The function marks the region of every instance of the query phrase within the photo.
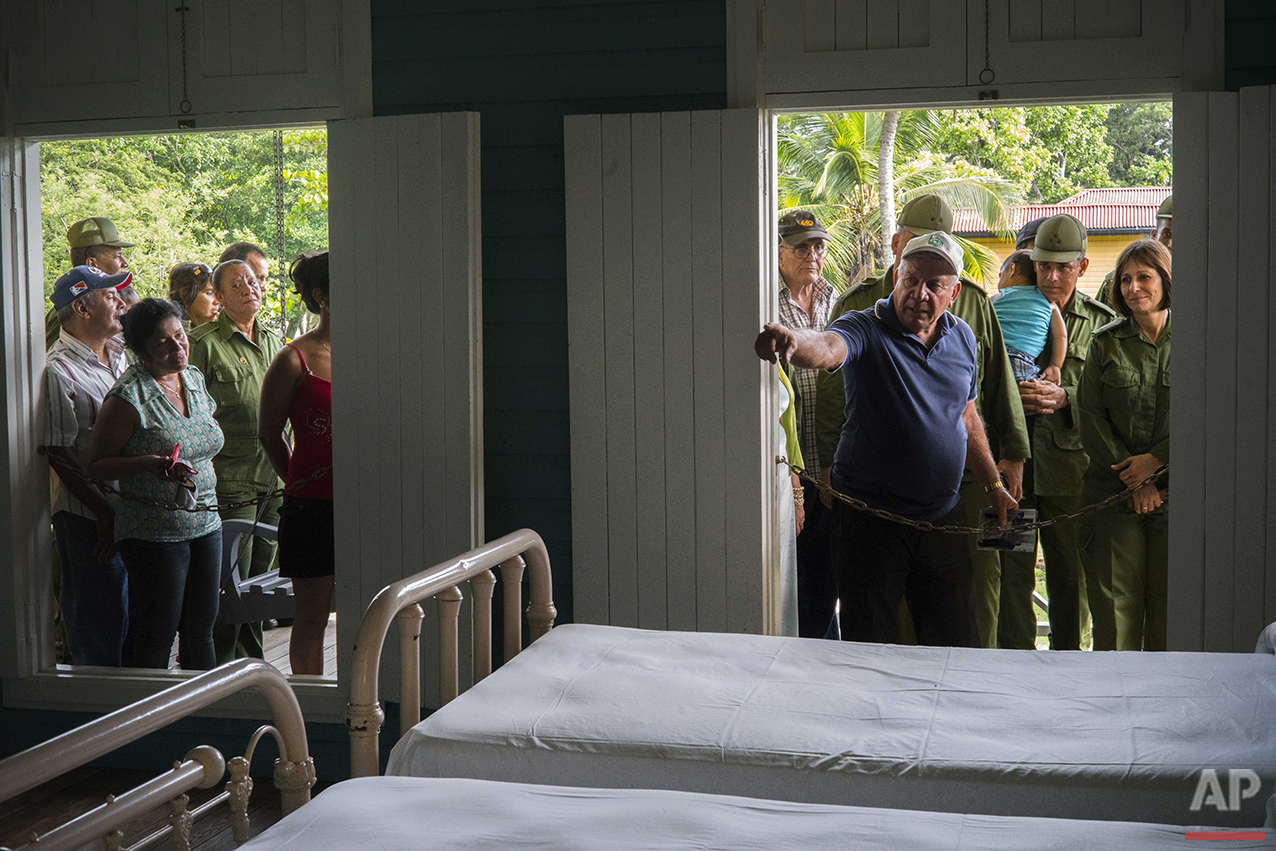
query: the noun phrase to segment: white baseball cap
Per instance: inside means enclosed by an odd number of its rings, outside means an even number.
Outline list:
[[[960,276],[964,265],[964,251],[951,235],[942,231],[936,231],[915,237],[908,242],[901,254],[901,260],[912,256],[926,254],[942,258],[951,268],[951,274]]]

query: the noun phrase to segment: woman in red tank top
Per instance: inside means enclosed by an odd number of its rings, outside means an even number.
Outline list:
[[[289,275],[308,310],[319,315],[317,327],[287,344],[274,359],[263,380],[259,416],[259,440],[274,469],[285,482],[285,495],[279,513],[279,575],[293,579],[295,610],[289,653],[292,673],[322,675],[324,632],[329,618],[335,575],[334,557],[331,409],[331,375],[328,252],[302,254],[291,264]],[[291,448],[284,436],[285,423],[291,423],[295,443]]]

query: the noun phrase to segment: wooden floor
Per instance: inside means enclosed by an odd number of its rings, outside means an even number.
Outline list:
[[[288,656],[291,627],[278,627],[263,632],[264,658],[285,674],[291,674],[291,669]],[[336,614],[332,613],[325,631],[324,644],[324,677],[336,678]]]
[[[30,841],[32,832],[42,833],[102,804],[108,794],[120,794],[155,776],[158,772],[112,769],[88,766],[77,769],[4,803],[0,810],[0,847],[13,848]],[[223,803],[195,821],[190,844],[194,851],[232,851],[235,847],[229,806]],[[270,778],[256,778],[249,805],[250,839],[283,817],[279,795]],[[123,847],[128,847],[166,825],[170,809],[164,806],[125,825]],[[224,790],[220,784],[212,789],[190,791],[189,810],[193,809]],[[172,851],[176,844],[170,838],[153,848]]]
[[[286,675],[292,673],[289,658],[289,646],[292,628],[285,626],[263,631],[263,652],[265,661],[269,662]],[[325,630],[324,645],[324,667],[323,676],[335,679],[337,673],[336,648],[336,614],[332,612]],[[177,659],[178,642],[175,641],[170,657],[169,668],[180,669]]]

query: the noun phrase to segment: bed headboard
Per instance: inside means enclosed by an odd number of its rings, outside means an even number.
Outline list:
[[[279,741],[280,758],[276,761],[274,779],[285,816],[307,802],[316,777],[299,704],[285,677],[271,665],[256,659],[241,659],[198,675],[158,693],[0,761],[0,803],[115,750],[242,689],[253,688],[261,694],[270,709],[274,727],[263,727],[249,740],[248,755],[262,732],[273,731]],[[40,837],[38,848],[74,848],[114,830],[131,819],[194,788],[209,788],[221,780],[227,764],[222,754],[209,746],[195,747],[173,770],[115,798],[89,813]],[[237,756],[235,774],[242,788],[247,777],[247,761]],[[236,791],[229,790],[223,797],[235,798]]]
[[[418,602],[436,596],[440,614],[441,688],[443,704],[456,697],[459,691],[458,624],[462,595],[459,584],[468,580],[473,593],[473,679],[476,683],[491,672],[491,609],[495,578],[491,569],[499,566],[502,579],[506,661],[522,650],[520,606],[522,573],[529,568],[530,600],[526,615],[533,641],[552,627],[557,614],[553,601],[549,559],[541,537],[531,529],[522,529],[383,588],[369,605],[359,629],[353,652],[351,694],[346,720],[351,739],[351,776],[376,776],[379,772],[379,734],[385,717],[379,701],[379,665],[386,635],[392,621],[397,621],[401,644],[401,735],[421,718],[419,642],[423,612]]]

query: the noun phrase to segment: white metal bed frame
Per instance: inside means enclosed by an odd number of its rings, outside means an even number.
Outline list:
[[[379,736],[385,717],[378,698],[380,657],[391,622],[397,621],[401,647],[401,736],[421,720],[419,638],[424,614],[418,602],[436,596],[439,609],[441,698],[444,705],[459,694],[458,625],[463,595],[458,585],[468,580],[473,592],[473,679],[476,683],[491,673],[491,611],[495,580],[491,568],[499,566],[503,584],[505,660],[509,660],[522,650],[521,590],[523,570],[530,567],[530,600],[526,614],[532,641],[550,631],[557,615],[552,599],[552,584],[548,555],[540,535],[529,529],[521,529],[381,589],[371,602],[360,625],[353,651],[351,693],[346,720],[351,741],[351,777],[379,775]]]
[[[274,766],[274,782],[280,793],[283,813],[288,815],[310,800],[310,790],[316,779],[299,704],[286,679],[276,668],[258,659],[241,659],[191,678],[173,687],[0,761],[0,803],[115,750],[244,688],[254,688],[267,702],[275,726],[261,726],[250,739],[245,755],[230,759],[232,776],[224,792],[192,811],[187,810],[189,789],[214,787],[224,776],[227,762],[219,751],[204,744],[193,749],[170,771],[120,795],[110,795],[102,805],[41,835],[34,835],[17,851],[59,851],[78,848],[93,841],[104,841],[108,851],[119,851],[122,841],[121,825],[168,802],[173,810],[168,826],[140,840],[131,849],[146,848],[172,834],[180,851],[188,849],[193,819],[228,799],[234,816],[234,837],[238,844],[248,840],[247,802],[253,784],[248,774],[255,744],[265,732],[274,735],[281,753]]]

